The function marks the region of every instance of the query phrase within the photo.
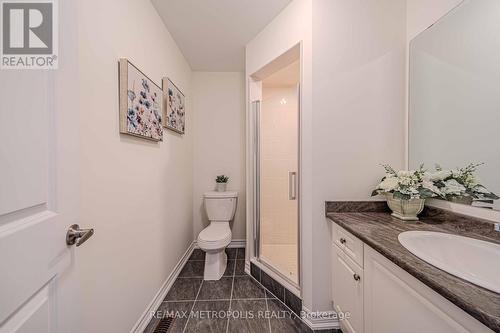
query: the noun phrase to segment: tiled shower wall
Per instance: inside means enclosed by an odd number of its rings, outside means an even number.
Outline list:
[[[285,88],[264,88],[261,112],[261,229],[262,244],[295,244],[297,240],[297,200],[288,200],[288,171],[297,171],[298,151],[298,122],[297,87],[287,87]]]

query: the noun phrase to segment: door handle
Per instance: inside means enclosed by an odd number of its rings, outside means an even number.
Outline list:
[[[75,245],[78,247],[81,245],[91,237],[94,233],[94,229],[80,229],[80,228],[78,224],[74,224],[69,227],[69,228],[66,235],[66,244],[69,245]]]
[[[289,172],[288,177],[288,190],[289,200],[296,200],[297,194],[297,187],[296,182],[297,176],[296,178],[297,173],[295,172]]]

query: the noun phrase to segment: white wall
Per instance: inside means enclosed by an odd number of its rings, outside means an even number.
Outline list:
[[[83,291],[83,332],[128,332],[140,317],[193,239],[192,204],[193,130],[191,109],[191,70],[150,2],[142,0],[80,0],[79,4],[80,96],[81,116],[81,214],[80,225],[96,228],[96,235],[76,251]],[[187,102],[187,134],[182,136],[166,130],[163,142],[157,143],[119,134],[118,99],[118,61],[120,57],[128,58],[160,86],[162,76],[168,75],[185,93]]]
[[[337,200],[368,199],[372,189],[383,173],[379,163],[390,163],[395,169],[403,167],[404,144],[401,140],[404,136],[404,99],[405,95],[404,80],[405,76],[406,10],[405,3],[399,0],[348,1],[344,0],[318,0],[313,3],[313,71],[314,143],[315,151],[314,168],[318,183],[323,182],[323,195]]]
[[[193,115],[192,128],[194,139],[193,196],[194,238],[198,236],[199,232],[209,224],[203,205],[203,192],[215,190],[215,176],[222,174],[229,176],[228,190],[239,191],[238,205],[232,227],[233,239],[245,239],[246,229],[245,220],[245,156],[245,85],[244,74],[239,72],[194,72],[192,83],[192,105]]]

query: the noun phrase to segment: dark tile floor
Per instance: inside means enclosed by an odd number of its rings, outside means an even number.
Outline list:
[[[225,275],[218,281],[203,281],[204,257],[204,252],[200,250],[195,250],[148,326],[144,333],[151,333],[162,316],[174,315],[176,317],[170,332],[224,332],[258,333],[265,332],[312,332],[295,314],[273,295],[251,277],[244,272],[245,260],[245,248],[237,249],[226,249],[229,259]]]

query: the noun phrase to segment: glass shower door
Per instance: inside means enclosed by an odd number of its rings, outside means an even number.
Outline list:
[[[298,90],[297,85],[289,86],[267,86],[264,80],[262,92],[262,98],[257,115],[258,154],[257,163],[258,176],[257,180],[259,231],[259,260],[277,271],[295,285],[299,285],[298,270],[298,252],[299,227],[298,220],[298,197],[299,133],[299,115]]]

